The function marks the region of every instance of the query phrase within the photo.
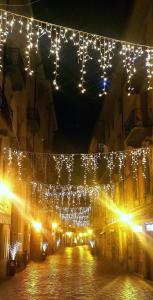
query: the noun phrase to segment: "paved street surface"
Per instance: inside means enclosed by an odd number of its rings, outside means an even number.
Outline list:
[[[78,299],[88,300],[92,299],[99,300],[153,300],[153,284],[148,283],[139,278],[120,273],[116,270],[115,272],[110,265],[103,261],[99,258],[91,255],[87,247],[80,247],[82,246],[72,248],[68,247],[55,255],[48,257],[46,261],[41,263],[30,263],[26,269],[22,272],[17,274],[12,278],[0,284],[0,300],[46,300],[50,299],[61,300],[80,300]]]

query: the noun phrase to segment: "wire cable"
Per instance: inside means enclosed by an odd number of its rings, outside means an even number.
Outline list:
[[[72,28],[60,25],[59,25],[52,23],[44,21],[29,17],[20,14],[14,13],[10,12],[12,11],[5,10],[0,8],[0,11],[8,14],[9,15],[22,18],[22,20],[29,20],[35,22],[41,26],[44,25],[49,26],[53,26],[57,28],[62,29],[60,28],[67,30],[67,31],[71,31],[77,34],[81,34],[95,37],[96,38],[101,38],[109,40],[107,41],[112,41],[117,42],[123,44],[123,43],[126,44],[133,46],[142,47],[146,47],[144,48],[153,50],[153,47],[148,45],[136,43],[130,42],[124,40],[120,40],[115,38],[107,37],[105,36],[87,32]],[[37,0],[35,1],[39,1],[41,0]],[[32,3],[34,3],[33,1]]]
[[[41,1],[42,0],[34,0],[34,1],[23,4],[10,4],[4,3],[0,4],[0,6],[15,7],[21,7],[30,6],[37,3]]]
[[[132,153],[137,153],[137,151],[147,151],[151,153],[153,153],[153,148],[152,146],[150,147],[144,147],[132,149],[118,150],[116,150],[105,152],[83,153],[61,153],[43,152],[29,151],[23,150],[19,151],[15,150],[15,152],[29,155],[28,154],[32,156],[49,156],[47,157],[53,156],[57,156],[55,157],[62,156],[72,156],[77,157],[75,156],[81,157],[82,155],[86,155],[87,157],[94,156],[99,156],[97,155],[103,156],[116,155],[118,152],[118,154],[123,153],[127,154],[131,152]],[[9,148],[12,150],[13,153],[14,149]]]

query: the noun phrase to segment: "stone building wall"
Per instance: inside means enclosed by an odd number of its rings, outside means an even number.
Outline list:
[[[4,94],[9,107],[8,114],[10,118],[10,123],[12,122],[12,126],[8,124],[5,110],[4,112],[0,111],[0,143],[1,167],[0,180],[7,179],[7,170],[4,170],[3,166],[4,162],[3,160],[4,148],[9,148],[17,150],[44,152],[52,151],[52,147],[54,138],[54,134],[57,129],[56,117],[52,97],[52,89],[49,80],[46,79],[41,61],[41,57],[39,55],[35,61],[35,74],[31,77],[25,74],[24,69],[24,55],[25,47],[23,39],[18,36],[14,33],[8,40],[5,46],[6,53],[13,59],[14,55],[18,55],[20,59],[20,65],[18,65],[12,70],[8,65],[6,59],[3,71],[0,75],[0,87]],[[12,175],[11,182],[11,189],[15,195],[19,197],[23,202],[22,208],[18,203],[12,204],[9,212],[5,213],[1,208],[3,205],[0,199],[0,270],[2,270],[0,277],[4,277],[6,274],[6,268],[9,257],[9,252],[8,250],[9,244],[18,241],[19,243],[19,260],[22,260],[24,252],[26,252],[28,257],[30,256],[30,241],[31,225],[29,220],[27,220],[27,216],[31,214],[37,218],[41,214],[38,207],[36,212],[31,212],[31,193],[25,181],[17,183],[17,181]],[[14,12],[29,16],[32,16],[32,9],[30,6],[22,7],[3,7],[1,8],[10,10]],[[12,0],[8,4],[22,4],[26,2],[21,0],[16,1]],[[33,114],[33,109],[36,109],[36,114]]]
[[[124,180],[121,184],[117,178],[114,179],[116,190],[115,197],[113,200],[115,204],[120,210],[133,215],[133,219],[135,223],[142,227],[142,234],[133,232],[129,226],[116,221],[117,216],[105,207],[103,207],[103,222],[100,226],[101,235],[95,235],[101,244],[101,251],[103,255],[110,259],[118,261],[122,266],[147,278],[153,280],[152,247],[153,247],[152,232],[147,230],[146,224],[153,224],[153,160],[151,158],[146,180],[142,175],[142,167],[139,168],[137,181],[133,181],[129,169],[126,168],[124,172]],[[153,155],[153,91],[146,91],[146,82],[139,78],[137,81],[137,90],[130,96],[127,95],[126,87],[122,70],[118,64],[115,71],[112,75],[111,88],[104,100],[102,108],[91,142],[89,150],[90,153],[98,152],[100,148],[99,145],[102,145],[101,151],[105,153],[109,151],[128,150],[148,146],[151,150],[151,156]],[[125,35],[124,40],[149,45],[153,45],[153,37],[152,33],[153,27],[153,6],[152,1],[142,1],[136,0],[133,9]],[[96,212],[97,223],[98,225],[98,216]]]

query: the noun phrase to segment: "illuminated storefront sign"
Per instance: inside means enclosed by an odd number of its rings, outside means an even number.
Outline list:
[[[139,233],[143,232],[143,228],[142,225],[133,225],[133,231]]]
[[[153,223],[146,223],[145,226],[146,231],[148,231],[153,232]]]

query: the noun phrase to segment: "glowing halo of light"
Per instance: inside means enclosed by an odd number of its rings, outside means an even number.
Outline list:
[[[32,226],[36,232],[41,232],[42,228],[42,224],[38,221],[34,220],[32,222]]]

